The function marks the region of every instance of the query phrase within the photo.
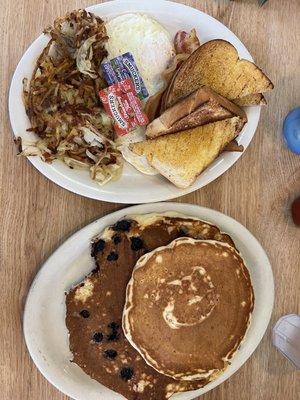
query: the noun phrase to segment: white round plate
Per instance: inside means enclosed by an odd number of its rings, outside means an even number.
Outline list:
[[[153,176],[148,176],[139,172],[130,165],[126,164],[122,176],[118,181],[109,183],[102,187],[90,179],[88,171],[72,170],[60,161],[56,161],[51,165],[44,163],[37,157],[28,157],[31,163],[45,176],[60,186],[83,196],[99,200],[122,203],[146,203],[166,200],[175,198],[194,191],[206,185],[217,178],[232,166],[240,157],[242,153],[236,152],[225,152],[220,155],[201,175],[191,187],[182,190],[177,188],[159,175]],[[139,12],[151,15],[167,28],[173,36],[179,29],[189,31],[196,28],[202,43],[212,39],[221,38],[231,42],[238,50],[240,57],[251,60],[252,57],[240,40],[227,28],[221,23],[208,15],[193,8],[180,4],[162,0],[118,0],[89,7],[88,10],[107,20],[126,12]],[[33,135],[25,131],[31,126],[26,115],[22,99],[22,78],[31,76],[37,58],[49,40],[46,36],[40,35],[25,53],[17,67],[12,80],[9,97],[9,111],[12,128],[15,136],[25,139],[33,139]],[[260,114],[260,107],[251,107],[247,109],[248,122],[239,137],[237,142],[247,148],[256,130]]]
[[[235,356],[232,363],[218,379],[199,390],[175,395],[171,399],[184,400],[190,400],[212,389],[227,379],[242,366],[259,344],[266,330],[272,311],[274,295],[274,287],[272,270],[267,256],[259,243],[247,229],[232,218],[213,210],[189,204],[167,203],[156,203],[130,207],[110,214],[90,224],[76,233],[57,249],[45,263],[35,278],[27,298],[24,315],[24,333],[27,346],[33,360],[38,368],[45,378],[60,390],[75,400],[120,400],[124,397],[106,388],[85,374],[77,365],[70,362],[72,356],[69,350],[68,339],[68,333],[65,323],[65,294],[75,283],[79,283],[94,267],[93,261],[90,255],[90,243],[92,238],[99,233],[107,226],[113,224],[122,217],[132,214],[143,214],[153,212],[160,213],[172,211],[199,218],[217,225],[232,237],[245,260],[250,273],[255,295],[255,304],[250,326],[245,339]]]

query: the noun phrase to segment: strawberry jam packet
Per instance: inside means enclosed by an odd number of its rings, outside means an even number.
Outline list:
[[[99,95],[105,110],[114,121],[114,129],[119,136],[123,136],[129,133],[133,129],[138,126],[144,126],[149,123],[147,115],[143,111],[141,102],[136,93],[135,86],[131,79],[125,79],[108,87],[100,91]]]
[[[108,85],[112,85],[116,83],[127,79],[131,79],[134,85],[138,97],[142,100],[149,96],[148,92],[141,76],[132,54],[128,52],[100,65],[105,79],[107,81]]]

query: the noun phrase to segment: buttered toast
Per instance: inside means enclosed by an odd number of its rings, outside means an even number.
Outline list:
[[[178,102],[173,106],[166,110],[161,116],[157,118],[148,125],[146,131],[146,138],[154,138],[159,136],[184,130],[214,122],[224,119],[230,118],[237,115],[247,122],[247,117],[245,111],[230,101],[214,92],[212,89],[202,86],[186,97]]]
[[[149,164],[155,168],[164,176],[179,188],[186,188],[192,184],[198,176],[241,131],[245,123],[243,119],[239,117],[234,117],[224,120],[197,127],[176,133],[166,135],[153,139],[131,144],[130,149],[136,154],[146,156]]]
[[[253,104],[257,104],[258,98],[262,101],[261,94],[269,90],[273,89],[273,84],[265,74],[253,63],[247,60],[240,59],[237,51],[233,45],[225,40],[218,39],[207,42],[198,48],[181,66],[173,78],[164,96],[162,107],[165,110],[174,104],[181,98],[186,96],[196,89],[203,85],[208,86],[216,92],[232,101],[245,105],[240,99],[246,98],[247,105]],[[255,95],[252,100],[251,95]]]

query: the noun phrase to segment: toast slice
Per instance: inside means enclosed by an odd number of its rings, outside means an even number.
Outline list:
[[[149,124],[146,130],[146,137],[151,138],[188,129],[235,116],[240,116],[246,123],[247,119],[246,113],[239,107],[225,98],[217,94],[210,88],[203,86],[198,89],[183,99],[178,102],[173,106],[165,111],[159,118],[157,118]]]
[[[201,126],[195,128],[145,141],[131,144],[130,149],[136,154],[146,156],[149,164],[155,168],[164,176],[180,188],[186,188],[192,184],[200,174],[241,131],[245,123],[245,121],[239,117],[234,117],[228,119]]]
[[[274,86],[267,76],[253,63],[247,60],[239,59],[238,52],[232,44],[224,40],[218,39],[207,42],[201,46],[183,63],[173,78],[165,95],[163,105],[166,109],[173,105],[181,98],[186,96],[196,89],[203,85],[208,86],[219,94],[231,100],[239,99],[250,95],[263,93],[274,88]]]

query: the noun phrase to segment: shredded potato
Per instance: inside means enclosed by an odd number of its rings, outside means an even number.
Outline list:
[[[43,161],[51,163],[55,159],[61,160],[72,168],[84,168],[89,170],[91,178],[101,184],[118,177],[122,171],[123,160],[113,141],[114,134],[111,121],[107,116],[102,108],[98,95],[99,90],[106,86],[100,73],[100,64],[106,55],[105,45],[107,38],[104,22],[98,17],[84,10],[79,10],[67,14],[64,18],[55,19],[53,27],[49,27],[43,32],[50,36],[50,41],[38,59],[30,81],[24,77],[23,84],[23,95],[26,111],[31,123],[30,131],[38,135],[38,140],[34,143],[29,144],[23,143],[21,154],[28,156],[35,155],[41,157]]]

